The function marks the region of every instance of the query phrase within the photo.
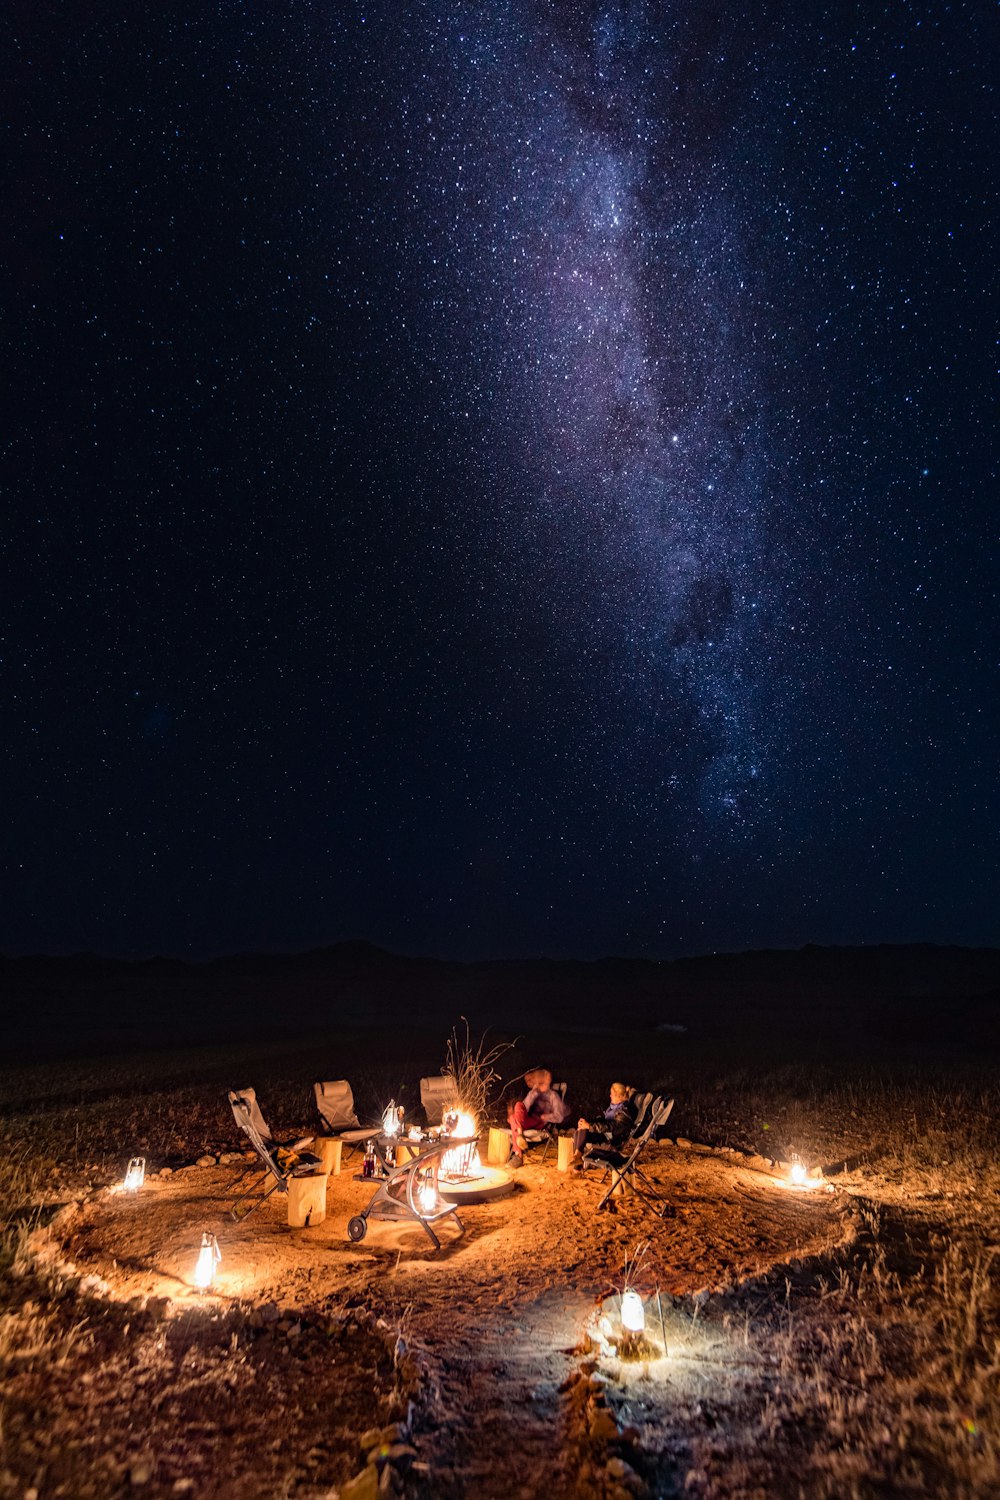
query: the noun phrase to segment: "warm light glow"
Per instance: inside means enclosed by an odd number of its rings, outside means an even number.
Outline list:
[[[621,1306],[621,1314],[622,1326],[627,1332],[636,1333],[642,1332],[645,1327],[645,1319],[643,1303],[639,1294],[631,1289],[627,1289],[622,1293]]]
[[[129,1161],[123,1184],[125,1189],[134,1192],[144,1185],[146,1163],[144,1157],[135,1157]]]
[[[432,1179],[428,1176],[421,1181],[417,1191],[417,1198],[420,1211],[425,1214],[433,1214],[440,1206],[440,1199],[435,1185]]]
[[[221,1254],[216,1237],[212,1232],[204,1231],[194,1274],[194,1285],[201,1290],[206,1290],[213,1282],[217,1263],[221,1258]]]
[[[444,1153],[441,1159],[440,1170],[441,1174],[451,1178],[466,1178],[481,1173],[481,1163],[478,1153],[476,1140],[472,1139],[469,1143]],[[458,1108],[446,1113],[443,1134],[460,1138],[478,1137],[478,1128],[473,1115]]]
[[[790,1157],[789,1172],[789,1178],[792,1184],[799,1186],[805,1185],[807,1174],[805,1166],[797,1154],[793,1152]]]
[[[398,1135],[400,1130],[400,1119],[394,1099],[385,1110],[382,1118],[383,1132],[387,1137],[394,1137]]]

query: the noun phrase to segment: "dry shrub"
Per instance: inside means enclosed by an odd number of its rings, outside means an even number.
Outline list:
[[[493,1099],[494,1087],[500,1080],[496,1065],[500,1058],[512,1049],[513,1043],[487,1045],[486,1034],[474,1044],[468,1022],[463,1016],[464,1034],[457,1027],[453,1029],[446,1048],[446,1066],[441,1072],[453,1081],[456,1101],[480,1123],[487,1117]]]

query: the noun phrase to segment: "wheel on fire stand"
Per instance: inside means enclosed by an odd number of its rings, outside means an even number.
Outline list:
[[[365,1217],[361,1216],[354,1216],[348,1221],[347,1231],[350,1240],[354,1242],[361,1241],[365,1236],[367,1229],[367,1221]]]

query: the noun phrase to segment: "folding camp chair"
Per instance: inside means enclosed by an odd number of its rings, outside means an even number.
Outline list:
[[[454,1105],[456,1096],[455,1080],[448,1074],[420,1078],[420,1097],[426,1120],[428,1126],[441,1125],[444,1112]]]
[[[362,1213],[351,1218],[348,1223],[348,1237],[356,1243],[366,1236],[369,1217],[381,1220],[412,1222],[422,1225],[436,1249],[440,1249],[440,1242],[431,1225],[449,1215],[453,1215],[460,1232],[464,1232],[464,1226],[458,1216],[456,1206],[443,1198],[439,1192],[438,1177],[441,1160],[446,1153],[461,1147],[475,1144],[474,1138],[445,1137],[435,1142],[404,1163],[387,1169],[386,1176],[380,1181],[373,1197]]]
[[[540,1144],[544,1142],[544,1148],[539,1161],[544,1162],[551,1146],[557,1140],[560,1126],[556,1124],[549,1124],[539,1128],[528,1128],[523,1131],[524,1139],[530,1144]],[[564,1104],[568,1087],[566,1082],[552,1084],[552,1090],[560,1096]]]
[[[236,1197],[230,1209],[230,1217],[236,1222],[241,1222],[275,1191],[287,1192],[289,1178],[313,1175],[320,1164],[318,1158],[306,1150],[314,1138],[311,1134],[285,1146],[276,1142],[261,1113],[253,1088],[229,1092],[228,1097],[237,1125],[248,1135],[258,1160],[239,1174],[234,1185],[238,1188],[252,1174],[260,1173],[259,1180]]]
[[[644,1173],[639,1163],[643,1151],[666,1121],[672,1110],[674,1101],[657,1098],[651,1102],[646,1127],[638,1137],[633,1136],[624,1153],[604,1148],[598,1148],[589,1154],[607,1163],[611,1170],[612,1181],[597,1205],[597,1212],[609,1206],[613,1195],[621,1184],[636,1192],[648,1206],[657,1211],[660,1217],[666,1217],[669,1207],[656,1187]]]
[[[626,1138],[616,1146],[609,1144],[592,1147],[585,1147],[585,1159],[589,1162],[596,1162],[604,1165],[605,1171],[601,1181],[606,1180],[611,1168],[611,1159],[626,1158],[646,1128],[649,1122],[649,1112],[653,1105],[663,1103],[660,1098],[651,1093],[632,1094],[632,1102],[635,1107],[635,1117],[631,1128]]]
[[[323,1127],[323,1134],[338,1137],[348,1148],[356,1148],[381,1132],[381,1124],[367,1128],[362,1126],[356,1116],[352,1089],[348,1081],[342,1080],[318,1082],[314,1085],[316,1103]]]
[[[649,1109],[654,1100],[654,1093],[633,1094],[632,1099],[636,1111],[635,1120],[629,1138],[631,1140],[637,1137],[646,1126]]]

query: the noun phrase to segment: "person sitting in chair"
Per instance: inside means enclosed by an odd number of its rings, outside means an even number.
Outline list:
[[[601,1122],[596,1123],[580,1118],[574,1138],[574,1154],[570,1169],[581,1172],[584,1165],[584,1151],[593,1147],[608,1147],[617,1151],[622,1147],[633,1129],[636,1119],[636,1109],[633,1100],[634,1089],[620,1082],[613,1082],[610,1087],[610,1101]]]
[[[558,1126],[564,1122],[569,1112],[562,1095],[552,1087],[553,1077],[549,1070],[541,1068],[528,1071],[523,1078],[528,1091],[525,1098],[512,1104],[507,1112],[511,1135],[511,1167],[521,1168],[527,1144],[524,1135],[525,1129],[544,1130],[550,1126]]]

